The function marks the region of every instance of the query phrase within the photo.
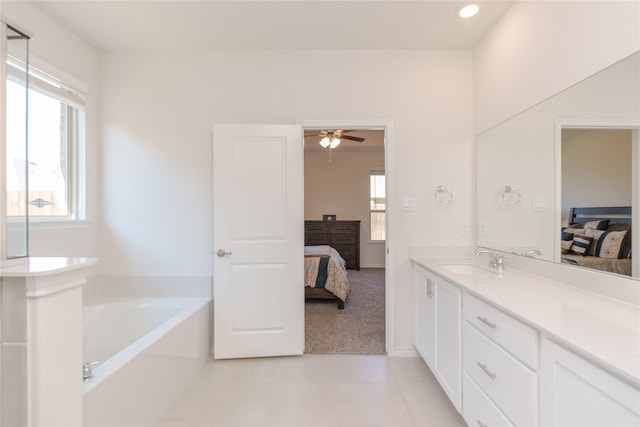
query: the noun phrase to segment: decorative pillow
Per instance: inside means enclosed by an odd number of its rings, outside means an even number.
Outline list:
[[[562,253],[568,253],[570,250],[573,242],[574,234],[575,233],[571,233],[564,231],[563,231],[561,235],[561,247]]]
[[[596,221],[591,221],[584,224],[584,228],[586,229],[605,230],[609,224],[609,220],[600,220]]]
[[[592,243],[587,254],[584,255],[593,256],[598,256],[596,251],[600,238],[607,232],[603,230],[598,230],[591,228],[587,228],[589,229],[585,229],[585,235],[594,239]]]
[[[595,255],[601,258],[616,259],[620,257],[626,233],[626,231],[607,232],[605,231],[597,241],[596,247]]]
[[[631,224],[617,223],[610,223],[607,228],[607,231],[627,231],[625,236],[623,245],[621,249],[621,253],[619,254],[619,258],[630,258],[630,252],[632,248],[631,235]]]
[[[580,235],[585,235],[586,231],[586,230],[582,228],[568,227],[567,228],[563,228],[563,232]]]
[[[580,255],[588,255],[590,247],[593,241],[593,238],[585,235],[575,235],[570,249],[573,252]]]

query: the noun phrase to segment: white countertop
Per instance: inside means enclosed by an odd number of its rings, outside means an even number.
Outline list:
[[[97,259],[93,258],[75,257],[29,257],[19,261],[15,264],[6,266],[0,269],[0,277],[34,277],[48,275],[55,273],[69,271],[90,266],[96,263]]]
[[[605,365],[608,369],[640,386],[640,307],[519,270],[507,268],[501,275],[488,268],[484,259],[481,264],[475,264],[471,258],[459,259],[411,258],[414,262],[455,284],[459,285],[462,289],[494,305],[582,355]],[[468,271],[451,272],[442,266],[448,264],[472,264],[479,268]]]

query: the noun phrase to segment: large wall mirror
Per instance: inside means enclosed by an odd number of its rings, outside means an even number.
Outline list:
[[[633,230],[640,219],[640,160],[640,53],[636,53],[581,82],[479,135],[477,139],[477,202],[478,246],[538,259],[640,278],[640,233]]]

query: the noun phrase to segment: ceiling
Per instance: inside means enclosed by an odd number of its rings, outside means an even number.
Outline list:
[[[246,1],[242,0],[224,1],[211,0],[189,1],[146,0],[134,1],[75,0],[69,1],[44,0],[31,2],[44,12],[101,51],[147,51],[224,49],[472,49],[513,2],[503,0],[475,1],[481,8],[477,16],[465,20],[457,17],[457,11],[470,1],[449,0],[445,1],[366,1],[362,0],[340,1],[331,0],[317,1],[296,0],[282,1]]]

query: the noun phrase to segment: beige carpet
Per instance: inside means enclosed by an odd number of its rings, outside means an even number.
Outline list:
[[[305,301],[305,353],[310,354],[385,354],[385,284],[384,269],[361,269],[360,271],[348,270],[348,277],[352,290],[345,304],[344,310],[338,310],[335,302],[331,301],[315,300]]]

